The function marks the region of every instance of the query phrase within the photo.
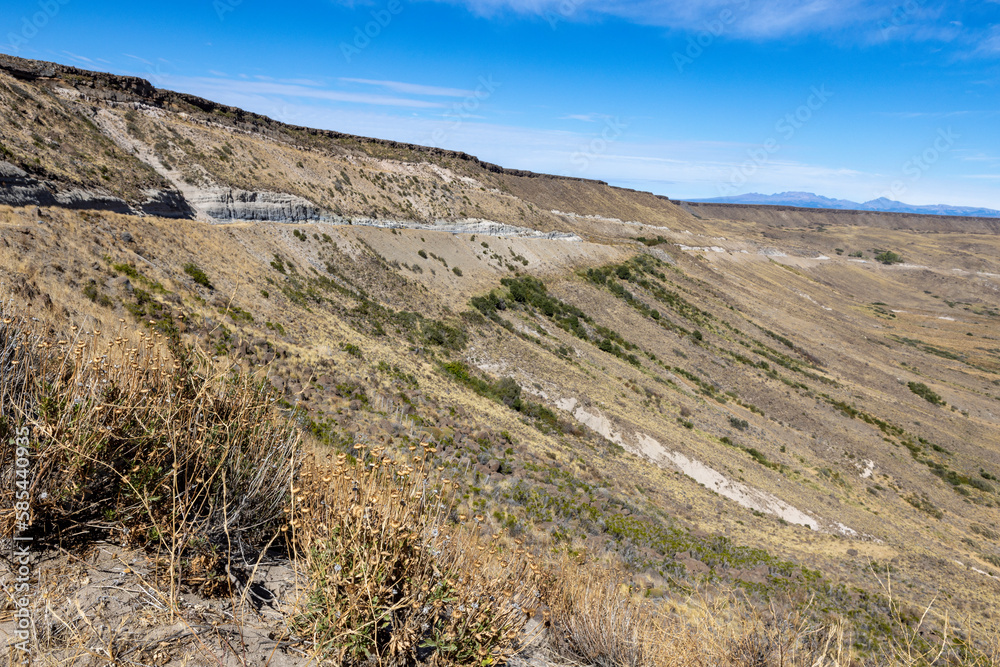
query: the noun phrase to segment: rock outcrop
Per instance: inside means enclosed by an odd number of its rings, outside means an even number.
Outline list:
[[[322,211],[311,202],[293,194],[263,191],[250,191],[220,187],[195,190],[189,193],[188,198],[192,206],[215,221],[226,221],[239,220],[293,223],[320,219]]]
[[[474,234],[486,236],[535,238],[555,240],[582,241],[581,237],[575,234],[563,232],[542,232],[534,229],[501,223],[496,221],[474,218],[455,221],[448,221],[440,220],[432,224],[401,220],[391,220],[368,218],[353,218],[350,224],[386,228],[394,228],[421,229],[431,231],[443,231],[453,233]]]
[[[146,201],[134,207],[122,199],[108,194],[79,188],[60,188],[55,182],[36,179],[18,167],[8,162],[0,161],[0,204],[12,206],[54,206],[75,209],[101,210],[124,214],[136,215],[141,214],[172,218],[192,218],[194,212],[179,192],[170,190],[148,190]]]

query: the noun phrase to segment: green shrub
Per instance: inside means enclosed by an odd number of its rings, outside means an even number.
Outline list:
[[[550,409],[540,404],[521,398],[521,388],[513,378],[507,377],[497,381],[481,378],[473,375],[468,366],[460,361],[444,363],[440,367],[443,372],[481,395],[503,404],[533,420],[537,428],[544,432],[573,432],[572,426],[562,420]]]
[[[97,304],[108,308],[113,307],[114,303],[112,299],[98,289],[96,282],[92,282],[83,287],[83,294],[91,301]]]
[[[887,265],[902,263],[904,260],[900,255],[892,251],[884,251],[875,255],[875,260]]]
[[[468,341],[468,334],[462,329],[444,323],[436,320],[427,320],[423,322],[421,332],[426,343],[440,346],[449,349],[457,351],[464,349]]]
[[[749,424],[747,420],[742,419],[732,416],[729,419],[731,426],[741,431],[745,431],[749,428]]]
[[[362,358],[362,351],[358,346],[351,343],[341,343],[340,349],[346,352],[350,355],[358,358]]]
[[[942,511],[936,506],[926,493],[919,494],[912,494],[904,496],[904,500],[915,508],[928,514],[937,519],[942,519],[944,515]]]
[[[133,279],[138,279],[140,275],[137,269],[132,265],[124,263],[116,263],[112,265],[112,269],[118,273],[122,273]]]
[[[209,289],[215,289],[203,270],[193,263],[188,263],[183,266],[184,272],[197,284]]]
[[[946,405],[942,398],[926,385],[922,383],[910,381],[908,384],[909,389],[915,394],[923,398],[929,402],[936,405]]]
[[[520,406],[521,387],[513,377],[505,377],[494,385],[494,393],[497,399],[508,407]]]

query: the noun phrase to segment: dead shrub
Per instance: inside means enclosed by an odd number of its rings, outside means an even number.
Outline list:
[[[293,497],[292,528],[299,554],[304,557],[310,577],[309,589],[300,613],[291,626],[314,644],[318,653],[351,665],[374,659],[380,664],[412,664],[417,660],[429,660],[433,664],[493,664],[503,662],[519,649],[527,610],[536,604],[534,573],[538,568],[520,547],[504,545],[499,534],[489,535],[481,526],[482,517],[461,517],[458,526],[445,521],[455,510],[455,484],[447,480],[433,482],[425,459],[428,448],[409,463],[390,459],[382,447],[369,450],[359,445],[362,457],[354,461],[344,454],[328,460],[314,457],[307,461]]]
[[[300,440],[291,423],[274,415],[273,400],[264,384],[242,374],[209,374],[206,366],[187,356],[171,356],[160,333],[128,332],[123,325],[112,338],[74,328],[71,339],[50,341],[31,333],[26,319],[5,306],[0,333],[0,479],[0,534],[10,537],[14,528],[14,460],[11,435],[15,428],[29,428],[32,473],[30,492],[35,531],[42,540],[93,540],[100,533],[126,544],[149,546],[168,552],[172,587],[179,583],[188,548],[197,548],[207,556],[199,561],[210,567],[224,548],[258,546],[279,529]]]

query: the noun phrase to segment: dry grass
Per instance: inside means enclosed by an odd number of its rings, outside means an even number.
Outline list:
[[[293,636],[308,644],[316,660],[402,664],[421,659],[437,664],[493,664],[509,658],[521,647],[523,627],[538,599],[533,581],[539,568],[524,550],[485,530],[483,518],[456,514],[455,483],[435,478],[426,456],[434,450],[425,444],[411,463],[389,459],[382,448],[368,451],[359,444],[352,454],[313,453],[303,466],[299,433],[289,420],[276,416],[269,391],[246,374],[206,373],[204,367],[182,353],[173,358],[160,334],[120,330],[111,336],[74,329],[74,339],[50,342],[31,332],[29,320],[7,303],[0,319],[0,361],[3,374],[0,430],[5,480],[0,517],[4,537],[15,535],[13,432],[26,426],[31,431],[33,522],[30,529],[41,543],[86,546],[99,536],[153,551],[168,576],[142,581],[151,599],[174,619],[181,592],[196,587],[208,596],[232,590],[228,564],[239,555],[263,553],[283,531],[309,579],[299,612],[292,621]],[[99,633],[81,609],[67,621],[47,605],[43,611],[60,629],[60,639],[35,637],[42,645],[113,660],[123,645],[137,645],[125,627]],[[241,591],[232,608],[245,608],[247,591]]]
[[[629,586],[624,572],[606,563],[581,564],[565,559],[548,580],[542,598],[550,606],[551,622],[550,644],[557,655],[570,663],[610,667],[720,666],[739,667],[845,667],[857,665],[889,665],[908,667],[923,665],[970,665],[994,667],[1000,663],[1000,636],[977,641],[967,636],[958,641],[946,632],[939,636],[928,629],[933,610],[928,606],[916,624],[906,622],[900,602],[892,597],[888,579],[883,583],[890,600],[892,632],[886,636],[879,654],[863,658],[852,648],[846,620],[839,617],[824,625],[809,619],[811,600],[803,604],[754,603],[744,595],[728,589],[696,592],[684,600],[656,600],[644,597]]]
[[[413,461],[391,460],[384,449],[356,445],[357,459],[342,452],[334,458],[312,457],[305,463],[301,486],[294,488],[292,533],[310,573],[309,592],[301,613],[292,624],[296,632],[310,639],[318,653],[352,665],[374,658],[379,664],[411,664],[416,660],[430,660],[434,664],[491,664],[503,662],[517,651],[522,640],[522,629],[535,602],[534,573],[538,571],[529,554],[482,529],[482,518],[455,514],[455,483],[445,479],[435,482],[426,460],[434,448],[410,446]],[[449,517],[458,519],[458,524],[449,524]]]
[[[30,492],[33,503],[33,530],[66,545],[104,533],[127,544],[150,546],[168,555],[172,598],[185,578],[184,563],[197,563],[200,578],[220,577],[224,555],[234,548],[254,548],[277,530],[297,463],[298,433],[287,421],[273,418],[272,399],[262,384],[245,375],[209,374],[193,358],[171,358],[159,333],[128,332],[123,324],[113,336],[74,329],[72,339],[49,342],[29,332],[27,319],[5,306],[0,331],[3,384],[0,431],[3,488],[0,530],[5,537],[13,533],[14,456],[8,435],[15,428],[29,428],[33,469]],[[188,561],[195,551],[201,558]]]
[[[576,662],[604,667],[642,667],[654,665],[659,651],[657,644],[661,641],[660,632],[663,628],[662,617],[652,606],[634,598],[629,594],[623,573],[607,567],[594,565],[579,567],[577,563],[566,560],[554,572],[554,576],[548,580],[544,598],[550,609],[552,627],[551,640],[556,652]]]

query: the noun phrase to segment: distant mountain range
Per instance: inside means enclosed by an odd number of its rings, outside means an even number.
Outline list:
[[[862,203],[841,199],[834,199],[807,192],[784,192],[771,195],[765,195],[756,193],[708,199],[692,199],[687,201],[706,203],[789,206],[811,208],[891,212],[932,215],[1000,218],[1000,210],[972,207],[955,206],[942,204],[921,206],[908,204],[883,197]]]

